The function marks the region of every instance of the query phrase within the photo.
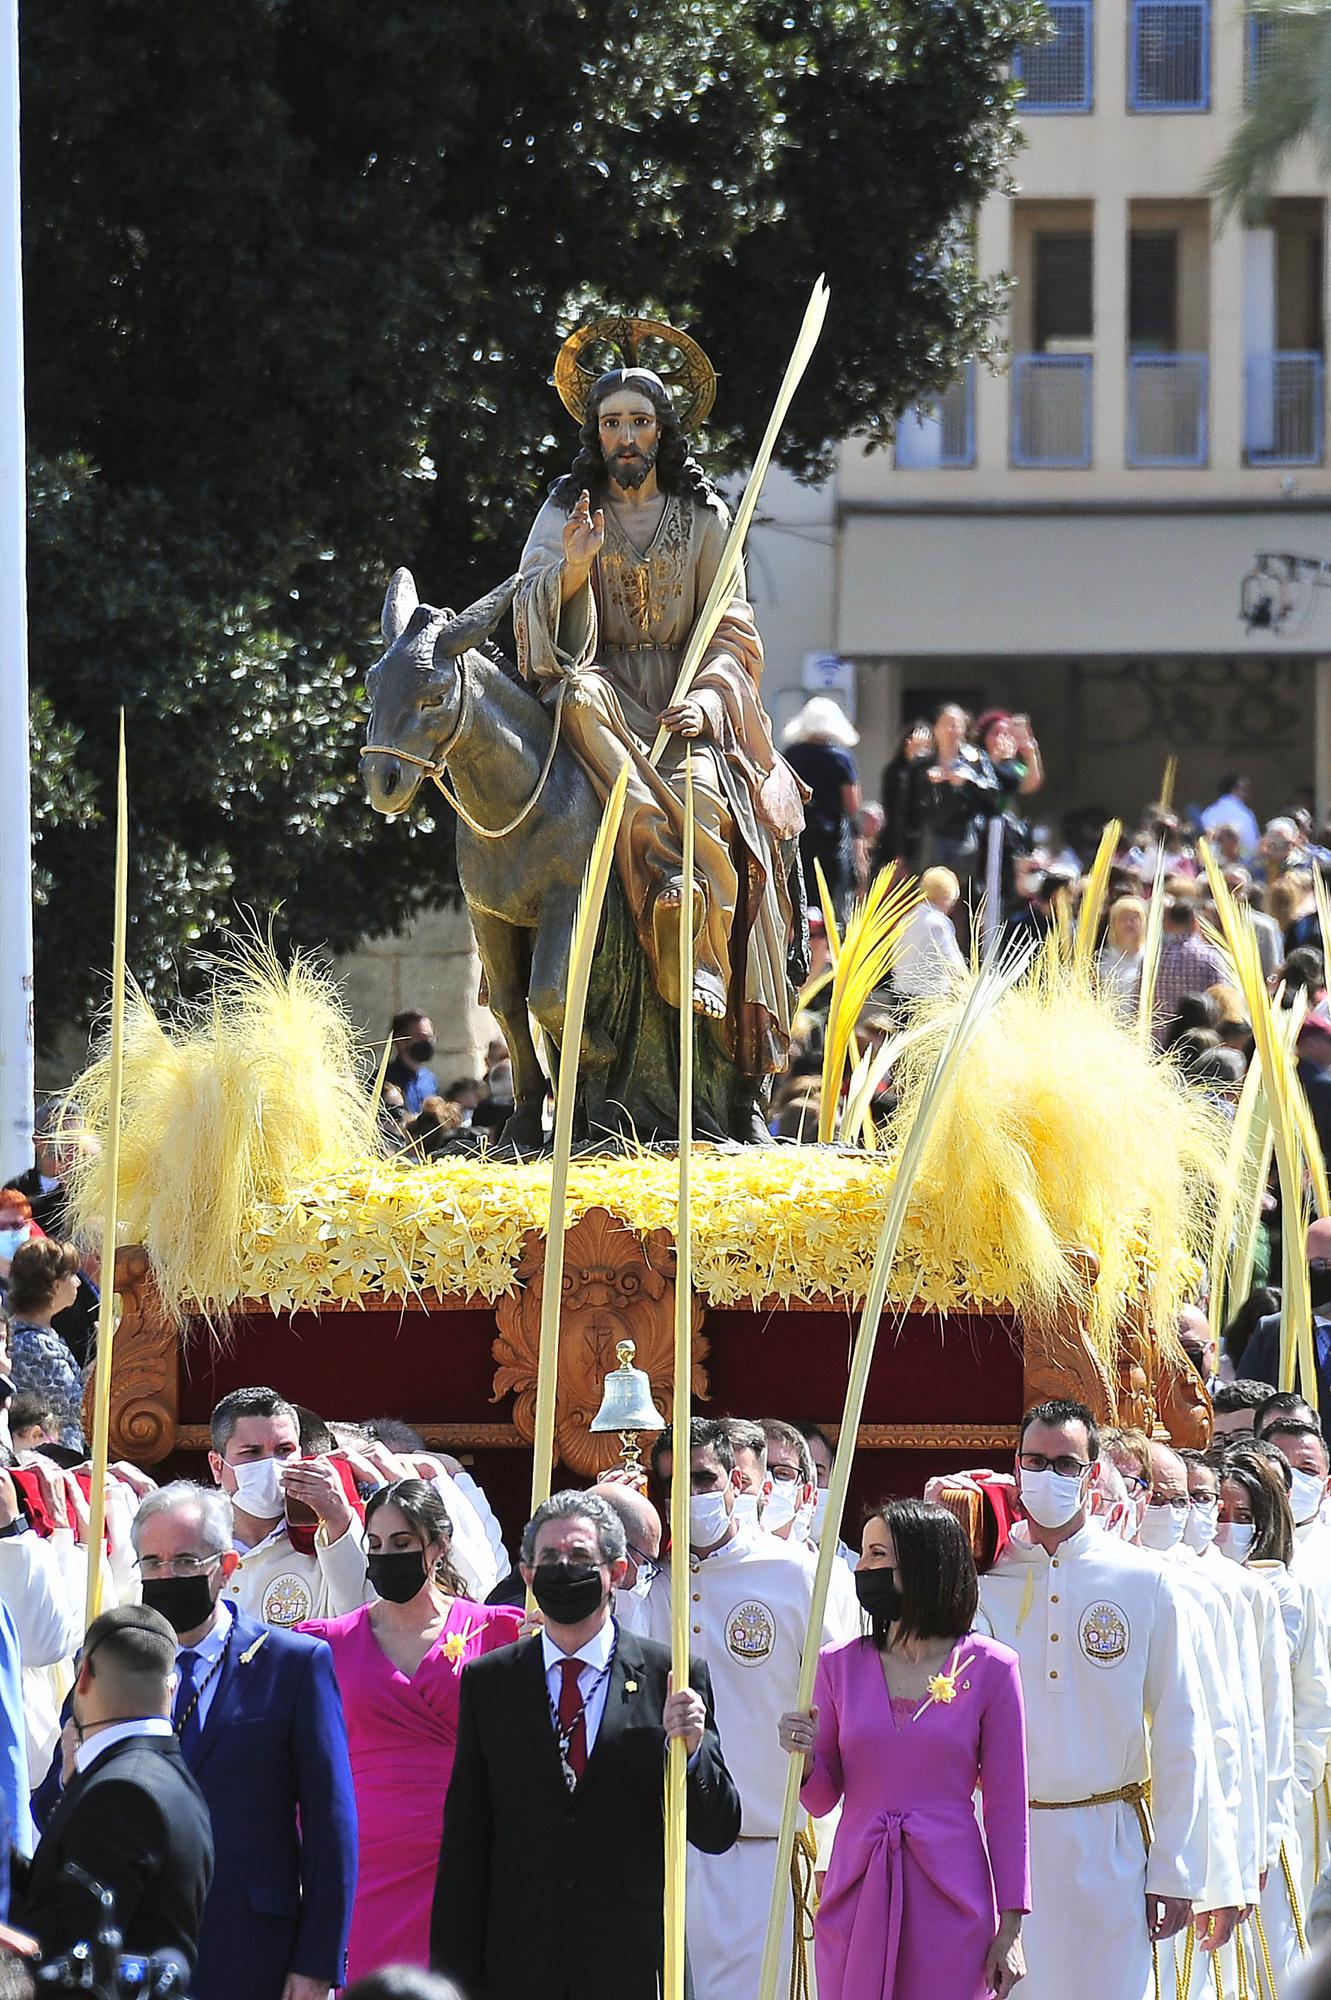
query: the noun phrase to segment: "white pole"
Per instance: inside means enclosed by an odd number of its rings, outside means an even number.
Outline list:
[[[992,950],[1002,922],[1002,862],[1005,828],[1005,822],[1002,814],[996,814],[987,824],[984,912],[982,926],[982,950],[986,954]]]
[[[11,1178],[31,1167],[34,1074],[30,795],[25,564],[26,556],[26,507],[19,139],[19,56],[17,0],[3,0],[0,76],[0,712],[4,719],[0,727],[0,1179]]]

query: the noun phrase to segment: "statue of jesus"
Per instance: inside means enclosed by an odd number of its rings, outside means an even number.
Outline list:
[[[631,772],[615,855],[628,906],[658,991],[669,1006],[681,1006],[678,940],[682,886],[683,758],[691,749],[696,819],[693,1009],[707,1020],[738,1074],[731,1121],[732,1137],[766,1137],[761,1108],[763,1080],[786,1065],[794,998],[787,967],[795,930],[788,873],[803,819],[799,782],[776,750],[759,691],[764,652],[741,576],[686,696],[672,699],[680,662],[719,565],[730,517],[695,459],[662,378],[644,367],[602,373],[586,395],[581,448],[570,473],[553,485],[524,549],[514,615],[520,670],[549,703],[564,684],[563,735],[603,800],[627,761]],[[671,735],[658,769],[647,758],[660,725]]]

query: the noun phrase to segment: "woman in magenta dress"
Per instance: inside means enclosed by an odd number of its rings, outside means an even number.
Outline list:
[[[437,1490],[417,1478],[380,1489],[366,1507],[369,1580],[379,1599],[346,1615],[301,1626],[330,1643],[343,1702],[359,1819],[360,1865],[349,1947],[349,1979],[360,1978],[387,1964],[429,1965],[429,1922],[437,1871],[445,1798],[454,1758],[460,1677],[465,1662],[518,1638],[521,1612],[469,1602],[450,1563],[451,1524]]]
[[[872,1633],[820,1655],[812,1710],[781,1718],[781,1747],[804,1755],[803,1805],[817,1817],[844,1805],[814,1926],[819,2000],[999,2000],[1025,1975],[1019,1937],[1021,1917],[1030,1907],[1024,1719],[1016,1657],[1011,1650],[970,1630],[978,1602],[972,1551],[957,1520],[940,1506],[899,1500],[868,1519],[855,1584]],[[977,1786],[983,1796],[983,1837],[973,1804]]]

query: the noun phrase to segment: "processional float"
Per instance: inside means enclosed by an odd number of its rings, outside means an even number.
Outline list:
[[[307,961],[281,967],[257,938],[220,963],[210,1003],[168,1030],[118,967],[110,1041],[70,1093],[81,1121],[106,1143],[85,1153],[73,1191],[81,1216],[114,1243],[119,1330],[103,1325],[92,1411],[98,1450],[160,1467],[206,1450],[208,1411],[229,1388],[269,1380],[328,1415],[391,1408],[438,1446],[473,1460],[511,1531],[561,1476],[584,1481],[617,1460],[616,1436],[699,1412],[799,1415],[837,1440],[827,1520],[947,1469],[1010,1462],[1022,1408],[1053,1394],[1077,1396],[1098,1416],[1199,1445],[1210,1435],[1207,1398],[1174,1337],[1177,1310],[1209,1265],[1213,1288],[1239,1284],[1273,1144],[1284,1179],[1302,1172],[1287,1030],[1253,1011],[1264,1082],[1228,1126],[1153,1049],[1149,1019],[1124,1023],[1097,989],[1091,953],[1115,844],[1111,828],[1090,876],[1076,939],[1061,921],[1032,955],[989,958],[936,1001],[919,1004],[879,1051],[855,1051],[854,1014],[888,970],[915,892],[880,879],[836,935],[819,1146],[739,1146],[725,1129],[726,1059],[739,1076],[744,1024],[699,1003],[718,827],[703,746],[666,734],[630,746],[609,781],[588,722],[598,631],[625,576],[641,571],[643,629],[667,556],[656,542],[617,572],[606,553],[582,612],[533,564],[460,616],[421,605],[405,571],[390,586],[364,767],[373,803],[397,813],[428,775],[460,805],[459,864],[492,990],[503,980],[513,905],[498,909],[493,851],[543,856],[528,970],[556,951],[560,1013],[545,988],[523,990],[557,1076],[552,1155],[462,1151],[417,1163],[388,1155],[349,1022],[329,981]],[[716,713],[771,754],[746,770],[763,857],[789,856],[792,829],[757,685],[762,653],[742,591],[742,548],[776,439],[827,310],[819,282],[739,508],[720,542],[702,609],[671,659],[670,710],[718,686]],[[643,390],[671,437],[669,376],[643,369],[642,353],[675,342],[675,389],[694,423],[709,408],[713,379],[697,346],[658,322],[620,320],[579,332],[562,353],[555,380],[595,448],[595,339],[618,343],[618,386]],[[528,782],[488,821],[465,753],[492,692],[524,739]],[[668,1774],[668,1993],[682,1993],[683,1757]],[[655,799],[679,854],[658,911],[632,907],[642,815]],[[519,678],[479,648],[510,605],[519,627]],[[627,1423],[601,1401],[630,1359],[643,1378]],[[721,772],[735,849],[754,838],[734,773]],[[687,1588],[676,1578],[675,1682],[688,1671]],[[673,1562],[687,1560],[687,1481],[674,1481]],[[824,1534],[810,1631],[819,1631],[836,1536]],[[871,1113],[874,1089],[891,1069],[897,1104],[881,1126]],[[1244,958],[1243,919],[1217,892],[1230,950]],[[565,510],[589,546],[597,517],[579,502]],[[540,818],[560,798],[564,843]],[[681,539],[667,498],[657,538]],[[792,1760],[785,1827],[793,1826],[798,1768]],[[558,686],[539,687],[541,659],[556,661]],[[393,704],[394,675],[420,698]]]

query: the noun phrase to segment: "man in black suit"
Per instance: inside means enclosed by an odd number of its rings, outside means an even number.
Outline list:
[[[95,1620],[86,1634],[73,1696],[73,1719],[80,1741],[74,1774],[48,1823],[12,1912],[14,1921],[37,1937],[45,1956],[62,1953],[98,1932],[101,1913],[86,1883],[70,1872],[72,1867],[114,1896],[114,1917],[129,1953],[177,1952],[193,1970],[200,1923],[213,1868],[213,1845],[207,1806],[184,1764],[170,1718],[176,1651],[175,1634],[161,1614],[141,1605],[113,1608]]]
[[[695,1661],[689,1689],[670,1691],[668,1648],[620,1629],[611,1614],[612,1592],[627,1573],[621,1520],[598,1494],[557,1493],[539,1509],[523,1535],[522,1569],[545,1619],[543,1632],[468,1665],[461,1677],[456,1759],[448,1792],[431,1931],[431,1964],[456,1978],[474,2000],[594,2000],[656,2000],[662,1971],[664,1855],[662,1803],[668,1738],[681,1737],[688,1749],[687,1825],[689,1841],[706,1852],[725,1852],[738,1838],[741,1805],[715,1730],[708,1670]]]
[[[1331,1218],[1317,1218],[1308,1227],[1306,1243],[1313,1317],[1313,1343],[1320,1409],[1331,1409]],[[1261,1317],[1244,1351],[1242,1363],[1244,1377],[1278,1386],[1280,1380],[1281,1312]]]

